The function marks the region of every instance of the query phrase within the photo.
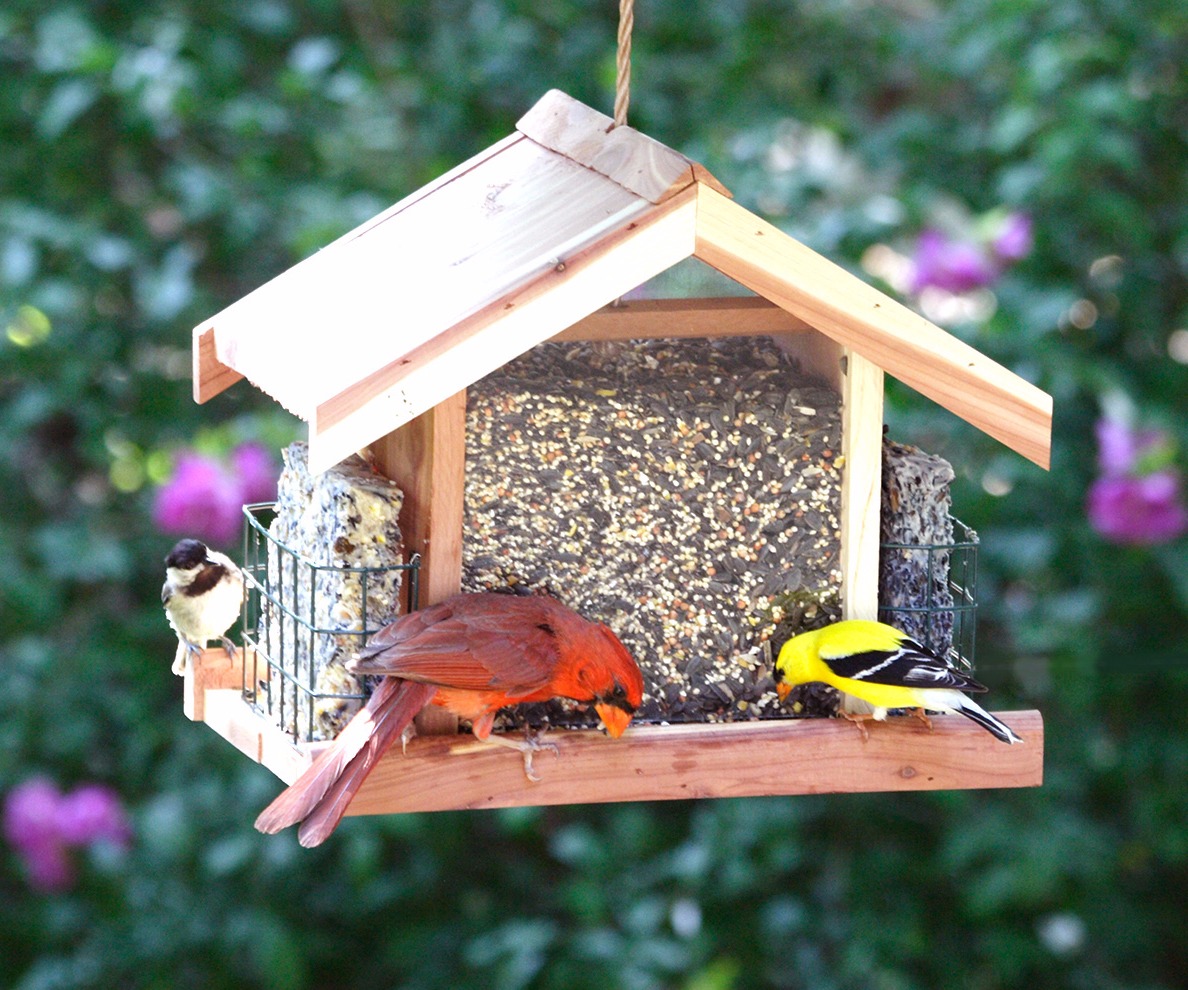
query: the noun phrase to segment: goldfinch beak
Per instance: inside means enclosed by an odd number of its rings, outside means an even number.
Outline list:
[[[598,703],[594,707],[608,734],[613,739],[617,739],[622,735],[632,721],[632,715],[620,708],[610,704]]]
[[[778,697],[781,703],[785,701],[789,693],[790,693],[794,685],[782,680],[776,684],[776,689]]]

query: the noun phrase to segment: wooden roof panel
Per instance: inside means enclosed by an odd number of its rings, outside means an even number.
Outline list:
[[[559,327],[568,327],[644,281],[693,254],[697,190],[692,188],[610,231],[531,279],[517,286],[400,359],[375,368],[349,388],[320,403],[310,422],[310,462],[318,471],[404,423],[555,334]]]
[[[1050,454],[1052,400],[1038,388],[744,209],[701,166],[629,127],[611,127],[611,119],[553,90],[522,118],[514,133],[233,304],[194,330],[195,397],[202,402],[243,376],[310,423],[311,459],[322,467],[380,437],[539,342],[561,332],[625,292],[686,258],[696,256],[1046,468]]]
[[[879,365],[882,369],[1045,468],[1049,466],[1052,397],[962,341],[733,202],[704,187],[700,190],[696,256]]]
[[[306,420],[318,402],[347,388],[376,369],[417,349],[516,286],[534,278],[586,244],[649,209],[651,204],[601,175],[523,139],[427,196],[313,255],[246,296],[204,324],[214,328],[217,357]]]

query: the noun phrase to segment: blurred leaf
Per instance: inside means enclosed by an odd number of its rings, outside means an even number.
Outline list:
[[[1181,540],[1156,549],[1155,558],[1166,575],[1175,593],[1181,610],[1188,613],[1188,555]]]
[[[93,106],[99,96],[98,87],[89,80],[81,79],[65,80],[56,86],[50,94],[37,119],[38,131],[42,137],[51,140],[56,138],[69,128],[79,117]]]

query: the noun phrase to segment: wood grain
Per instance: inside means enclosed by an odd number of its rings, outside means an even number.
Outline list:
[[[845,369],[842,382],[842,433],[839,450],[843,456],[840,518],[843,619],[878,619],[884,376],[882,369],[849,348],[843,354]]]
[[[274,320],[253,328],[250,322],[245,325],[239,323],[242,308],[233,304],[194,329],[194,364],[193,383],[195,402],[202,403],[208,401],[244,376],[220,361],[215,350],[214,323],[218,323],[228,333],[238,336],[250,332],[265,338],[265,343],[277,350],[292,346],[293,336],[302,334],[300,319],[296,326],[285,324],[286,309],[278,305]],[[458,165],[323,247],[294,268],[303,266],[301,278],[314,278],[317,270],[323,263],[322,253],[345,245],[416,205],[436,191],[463,177],[512,146],[526,140],[522,134],[514,133]],[[335,286],[331,280],[324,284],[324,291],[333,298]],[[293,414],[304,417],[299,409],[278,398]],[[270,394],[269,377],[263,377],[259,387]]]
[[[562,804],[760,796],[767,795],[1038,786],[1042,781],[1043,745],[1042,721],[1038,712],[1006,712],[1000,716],[1026,740],[1022,745],[1006,746],[962,716],[936,716],[931,734],[917,719],[900,719],[873,726],[865,743],[855,725],[836,719],[788,720],[712,725],[637,726],[615,741],[595,731],[552,733],[560,754],[540,753],[535,762],[540,783],[526,781],[519,754],[462,737],[413,739],[406,756],[392,751],[380,762],[358,794],[349,813],[358,814]]]
[[[698,181],[706,183],[725,196],[730,194],[708,171],[672,149],[626,125],[615,127],[612,119],[558,90],[552,90],[539,100],[517,123],[517,130],[538,144],[604,176],[656,205]]]
[[[407,207],[347,239],[342,238],[255,289],[206,322],[215,329],[216,357],[308,422],[318,404],[343,391],[380,367],[390,366],[512,290],[547,273],[583,247],[651,208],[651,204],[602,176],[522,139]],[[374,435],[381,435],[400,424],[393,421]],[[449,394],[465,386],[454,383]]]
[[[376,468],[399,486],[404,494],[399,523],[407,557],[418,552],[422,557],[419,578],[421,608],[436,603],[460,591],[461,584],[463,516],[464,507],[466,390],[459,391],[398,429],[376,440],[371,447]]]
[[[242,688],[244,663],[240,657],[232,659],[223,648],[212,650],[205,650],[190,657],[183,676],[183,712],[187,718],[196,721],[205,721],[205,696],[208,689]]]
[[[394,361],[371,365],[371,371],[341,392],[319,403],[310,421],[311,464],[316,471],[402,424],[456,391],[461,382],[473,383],[553,334],[558,327],[566,327],[693,253],[695,194],[692,189],[605,234],[591,244],[568,255],[535,278],[516,287]]]
[[[656,338],[690,338],[790,334],[812,331],[808,324],[767,300],[756,296],[737,297],[646,299],[625,301],[620,304],[603,307],[555,335],[554,340],[614,341]]]
[[[214,327],[205,324],[193,329],[192,360],[193,399],[198,404],[204,403],[242,379],[243,375],[223,363],[218,359]]]
[[[1050,461],[1052,398],[1023,379],[711,189],[699,185],[697,257],[783,307],[1045,469]]]
[[[464,503],[466,390],[460,391],[393,432],[374,442],[371,447],[377,468],[402,488],[404,500],[399,520],[407,554],[420,553],[419,594],[420,608],[437,603],[461,591]],[[419,733],[457,733],[458,718],[439,708],[428,708],[416,719]]]
[[[593,730],[552,732],[548,738],[559,747],[558,755],[544,750],[535,758],[540,783],[527,781],[519,753],[475,741],[469,734],[421,736],[411,741],[406,756],[396,747],[383,758],[356,797],[349,814],[371,814],[496,807],[795,794],[1020,787],[1039,786],[1043,778],[1044,731],[1040,712],[1032,710],[997,713],[1025,740],[1022,745],[1006,746],[962,716],[935,716],[931,733],[913,717],[872,724],[866,741],[854,725],[839,719],[772,720],[712,725],[634,726],[618,741]],[[284,732],[245,703],[238,689],[206,689],[205,722],[244,754],[267,767],[287,784],[296,779],[325,744],[295,746]]]

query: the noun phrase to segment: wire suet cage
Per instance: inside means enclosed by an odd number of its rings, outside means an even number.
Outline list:
[[[926,544],[882,543],[880,549],[881,589],[879,619],[906,632],[938,656],[967,673],[972,673],[975,659],[977,551],[979,543],[977,533],[959,520],[951,518],[954,534],[953,542]]]
[[[245,526],[243,564],[245,580],[243,636],[246,653],[242,691],[245,701],[300,743],[333,738],[368,697],[367,686],[347,670],[346,663],[365,645],[369,637],[405,611],[418,608],[420,556],[415,554],[404,564],[382,567],[351,566],[313,561],[275,537],[268,525],[275,511],[272,502],[244,505]]]

